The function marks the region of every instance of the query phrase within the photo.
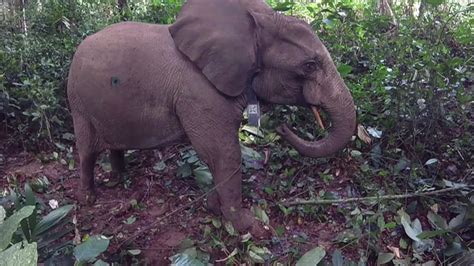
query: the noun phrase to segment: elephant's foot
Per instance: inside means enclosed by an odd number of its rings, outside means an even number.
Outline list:
[[[230,220],[236,230],[243,234],[250,232],[252,236],[258,239],[268,238],[271,237],[271,232],[265,228],[261,222],[255,218],[254,214],[250,210],[246,209],[241,209],[240,212],[235,212],[236,215],[232,215],[232,218],[227,220]]]

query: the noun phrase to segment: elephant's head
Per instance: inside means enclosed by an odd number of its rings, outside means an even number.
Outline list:
[[[212,84],[223,94],[234,97],[242,94],[247,84],[251,81],[255,92],[260,99],[272,103],[305,106],[314,110],[319,106],[328,113],[332,122],[328,135],[323,139],[311,142],[299,138],[285,125],[279,127],[278,132],[303,155],[313,157],[327,156],[342,148],[350,139],[355,129],[356,118],[353,100],[337,70],[327,50],[308,24],[298,19],[276,13],[263,0],[188,0],[178,17],[177,22],[170,27],[170,32],[179,50],[194,62]]]

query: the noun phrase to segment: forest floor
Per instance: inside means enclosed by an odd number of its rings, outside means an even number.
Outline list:
[[[108,250],[101,257],[106,261],[114,261],[128,264],[137,261],[145,261],[153,265],[168,265],[170,261],[169,257],[193,245],[210,256],[210,262],[221,265],[232,260],[236,263],[242,263],[249,254],[245,253],[231,258],[227,258],[235,248],[245,250],[252,246],[265,247],[269,249],[273,261],[292,262],[311,248],[322,246],[329,255],[337,248],[342,250],[345,258],[357,262],[361,249],[367,249],[367,239],[361,239],[345,244],[341,240],[348,231],[348,216],[355,206],[348,204],[330,205],[314,208],[315,215],[296,213],[285,214],[277,203],[283,200],[292,200],[298,198],[306,198],[322,190],[344,197],[350,189],[354,179],[351,158],[332,158],[328,163],[299,167],[288,182],[290,189],[283,193],[273,193],[270,188],[279,189],[275,184],[282,182],[281,178],[267,175],[269,165],[263,165],[263,169],[244,172],[244,205],[249,207],[253,205],[263,206],[264,211],[269,218],[269,230],[273,232],[273,236],[262,240],[253,239],[243,244],[242,236],[232,235],[221,220],[206,209],[204,200],[195,200],[205,193],[192,177],[184,178],[176,176],[176,161],[179,156],[177,146],[161,152],[149,150],[132,152],[126,156],[128,181],[112,186],[108,179],[110,166],[104,154],[99,160],[95,169],[98,198],[92,206],[81,205],[78,201],[80,183],[77,167],[70,167],[56,159],[46,162],[40,160],[41,155],[5,149],[3,164],[0,175],[8,178],[0,178],[0,186],[4,189],[10,186],[13,178],[18,185],[36,179],[46,177],[49,182],[47,190],[37,195],[47,209],[51,209],[46,202],[57,199],[59,206],[74,203],[75,207],[73,215],[77,220],[76,227],[80,236],[101,234],[112,238]],[[389,246],[397,246],[404,229],[399,228],[390,234],[386,233],[377,240],[382,251]],[[319,178],[307,178],[328,168],[335,178],[330,181],[324,181]],[[169,158],[166,169],[160,172],[156,170],[156,165],[163,156]],[[149,228],[134,240],[129,237],[145,228]],[[140,255],[135,257],[126,252],[140,250]],[[76,236],[72,233],[67,236],[71,240]],[[426,225],[427,221],[421,221]]]

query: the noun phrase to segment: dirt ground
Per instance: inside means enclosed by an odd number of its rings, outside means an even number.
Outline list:
[[[43,164],[37,155],[5,149],[0,175],[5,177],[0,180],[0,186],[6,188],[10,179],[14,177],[21,183],[40,177],[47,177],[50,183],[46,192],[38,195],[45,203],[54,198],[61,205],[74,203],[76,207],[73,214],[77,219],[77,227],[81,236],[88,234],[102,234],[112,238],[108,249],[102,258],[107,261],[124,261],[125,250],[137,249],[141,250],[140,261],[145,261],[152,265],[166,265],[170,263],[169,257],[176,253],[186,239],[192,239],[200,249],[211,255],[211,262],[225,258],[228,254],[221,249],[209,245],[204,232],[210,220],[218,218],[206,209],[203,200],[190,204],[204,193],[197,185],[193,178],[176,178],[176,164],[168,163],[169,167],[165,171],[158,173],[152,168],[159,160],[158,151],[137,151],[127,158],[128,164],[128,176],[131,181],[127,187],[122,183],[112,187],[108,187],[107,179],[109,175],[99,161],[95,171],[98,196],[97,200],[93,206],[81,205],[78,201],[79,176],[76,168],[69,170],[68,166],[54,160]],[[284,199],[271,197],[263,191],[264,185],[272,182],[272,177],[268,177],[265,169],[244,174],[244,202],[246,206],[255,205],[263,199],[268,203],[267,213],[269,217],[271,228],[285,227],[283,234],[266,239],[253,241],[261,246],[267,247],[280,262],[294,261],[291,250],[298,249],[301,253],[317,246],[323,246],[329,256],[336,247],[334,238],[345,229],[345,216],[334,206],[321,208],[329,219],[323,221],[297,215],[284,216],[277,206],[276,202]],[[315,186],[344,196],[346,187],[351,183],[351,168],[341,166],[348,164],[342,159],[332,161],[335,178],[329,185],[319,180],[315,180]],[[344,250],[344,256],[358,262],[357,246],[346,246]],[[288,194],[286,199],[308,196],[308,191],[300,187]],[[295,178],[303,178],[306,174],[319,170],[315,168],[305,168],[295,174]],[[221,239],[224,243],[237,241],[228,235],[220,234]],[[380,244],[385,246],[398,239],[388,236]],[[145,228],[149,228],[134,240],[130,240],[131,235]],[[160,154],[174,153],[176,149],[172,148]],[[69,238],[75,238],[72,233]],[[304,241],[299,240],[304,236]]]

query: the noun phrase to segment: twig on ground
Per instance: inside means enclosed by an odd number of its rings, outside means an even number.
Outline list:
[[[316,200],[318,199],[310,200],[301,200],[286,202],[279,202],[284,206],[307,205],[329,204],[342,203],[356,202],[361,201],[375,201],[396,199],[400,199],[414,197],[420,197],[438,194],[449,192],[466,188],[470,186],[460,186],[458,187],[454,187],[431,191],[416,193],[418,192],[398,195],[390,195],[378,196],[366,197],[350,198],[331,200]]]
[[[199,196],[192,201],[176,209],[161,217],[158,217],[155,221],[150,224],[145,226],[137,231],[129,237],[120,243],[117,248],[121,248],[122,246],[130,244],[132,241],[146,232],[156,227],[156,225],[168,218],[179,212],[184,210],[190,207],[196,203],[202,200],[212,192],[229,181],[241,168],[237,168],[234,172],[221,182],[217,184],[205,193]]]

